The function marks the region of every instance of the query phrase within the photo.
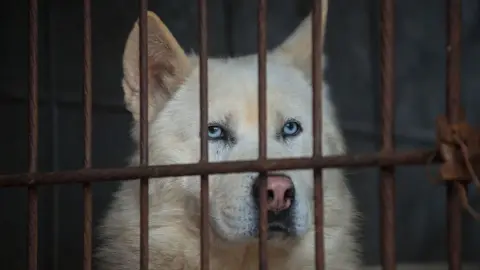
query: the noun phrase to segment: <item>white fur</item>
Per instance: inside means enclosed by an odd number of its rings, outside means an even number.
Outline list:
[[[168,63],[174,72],[165,72],[166,68],[152,69],[149,80],[150,91],[149,132],[149,160],[151,165],[191,163],[198,162],[200,157],[199,124],[199,69],[197,56],[186,56],[160,20],[149,13],[149,63]],[[311,157],[312,153],[312,93],[309,68],[310,32],[309,17],[283,45],[268,54],[267,70],[267,156],[273,158]],[[178,177],[150,180],[149,199],[150,204],[149,245],[150,269],[200,269],[200,241],[199,224],[200,214],[199,177]],[[240,58],[208,60],[209,122],[227,121],[235,137],[234,143],[209,142],[209,161],[255,160],[258,156],[258,84],[257,59],[254,55]],[[212,270],[258,269],[258,244],[256,223],[257,211],[251,197],[251,186],[256,173],[240,173],[236,174],[210,176],[210,261]],[[139,181],[123,182],[99,230],[103,242],[95,254],[103,270],[139,270]],[[342,171],[338,169],[324,170],[324,206],[326,266],[330,270],[358,269],[359,263],[356,244],[353,236],[356,213]],[[295,186],[296,199],[293,205],[295,236],[287,239],[275,238],[269,240],[268,257],[270,269],[315,269],[315,249],[313,219],[313,170],[294,170],[282,172],[291,177]],[[138,27],[135,27],[127,43],[124,59],[125,72],[124,85],[126,105],[134,117],[133,139],[138,142],[138,71],[137,67]],[[334,107],[330,100],[328,87],[324,84],[323,107],[323,136],[322,140],[324,155],[344,154],[345,150],[343,137],[338,127]],[[294,118],[302,124],[303,133],[293,139],[285,141],[276,136],[288,118]],[[138,152],[132,158],[131,165],[139,165]]]

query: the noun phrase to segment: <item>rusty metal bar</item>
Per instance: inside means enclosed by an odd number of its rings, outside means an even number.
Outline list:
[[[312,79],[313,101],[312,105],[313,127],[313,142],[314,148],[313,157],[318,158],[322,156],[322,130],[323,120],[322,103],[323,99],[322,94],[323,90],[322,88],[323,80],[322,57],[323,32],[322,29],[322,0],[314,0],[312,14]],[[317,270],[321,270],[325,269],[324,235],[324,217],[323,194],[323,176],[321,168],[316,168],[314,173],[315,227],[315,240],[316,256],[315,265]]]
[[[395,53],[395,35],[394,31],[395,17],[395,0],[382,0],[380,4],[381,6],[381,64],[381,75],[382,105],[382,152],[386,154],[394,153],[394,137],[393,135],[395,115],[394,117],[395,73],[394,69]],[[396,270],[395,223],[395,180],[394,176],[395,170],[394,165],[380,167],[380,174],[381,178],[380,183],[381,235],[381,239],[380,248],[382,268],[388,270]]]
[[[203,164],[208,163],[208,109],[209,111],[208,102],[208,39],[207,0],[199,0],[199,19],[200,49],[200,79],[200,144],[201,156],[200,163]],[[201,187],[200,191],[201,203],[201,221],[200,225],[201,235],[201,270],[208,270],[210,265],[209,256],[209,245],[210,241],[209,236],[209,189],[208,174],[201,174]]]
[[[86,169],[91,168],[92,146],[92,70],[91,72],[92,64],[91,23],[91,0],[84,0],[84,117],[85,124],[84,145],[84,166]],[[83,270],[92,270],[92,190],[91,183],[83,183],[84,215],[84,239]]]
[[[140,143],[140,167],[148,167],[148,118],[148,108],[149,106],[148,93],[148,29],[147,16],[148,0],[140,0],[139,33],[139,57],[140,85]],[[140,270],[148,270],[149,262],[149,230],[149,200],[148,198],[149,180],[147,176],[140,178]]]
[[[352,168],[395,165],[424,165],[431,162],[437,163],[441,161],[434,150],[418,150],[412,151],[398,152],[386,155],[381,153],[350,155],[342,155],[323,157],[317,159],[307,158],[275,159],[270,159],[263,161],[242,161],[224,162],[201,164],[184,164],[130,167],[120,168],[95,169],[38,173],[25,173],[0,176],[0,187],[14,187],[36,185],[69,184],[90,182],[94,183],[110,181],[127,181],[144,177],[152,177],[159,178],[164,177],[191,176],[205,174],[223,174],[247,172],[256,172],[282,170],[319,169],[320,168]],[[435,159],[431,159],[435,154]]]
[[[38,164],[38,4],[37,0],[29,0],[29,172],[34,174],[37,170]],[[28,270],[36,270],[38,267],[38,200],[37,185],[32,185],[28,187],[28,262]],[[34,179],[30,177],[29,181],[34,181]]]
[[[259,161],[265,161],[267,158],[267,132],[266,128],[267,116],[267,78],[266,80],[267,72],[266,64],[267,50],[267,35],[267,23],[266,19],[267,13],[267,0],[258,0],[258,29],[257,33],[258,51],[258,104],[259,108],[258,112],[259,116]],[[260,171],[259,176],[260,183],[259,202],[259,270],[267,270],[268,266],[267,253],[268,219],[267,202],[266,171]]]
[[[450,124],[455,124],[461,121],[461,111],[460,107],[461,99],[461,42],[461,0],[446,0],[447,21],[446,71],[446,106],[447,116]],[[448,248],[449,270],[461,270],[461,205],[459,193],[461,188],[467,188],[458,182],[450,182],[446,184],[447,186],[447,218]]]

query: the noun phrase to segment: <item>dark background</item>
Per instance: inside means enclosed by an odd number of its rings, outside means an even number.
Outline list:
[[[81,1],[40,0],[39,59],[40,85],[39,169],[43,171],[80,169],[83,161],[83,110],[82,103],[83,58],[83,17]],[[368,152],[379,149],[379,85],[378,0],[331,0],[326,45],[330,65],[326,75],[330,84],[351,153]],[[429,148],[434,146],[434,118],[445,111],[445,6],[441,0],[403,0],[397,2],[396,85],[396,146],[401,149]],[[93,163],[96,168],[125,166],[128,155],[133,151],[129,136],[130,116],[124,109],[121,83],[122,53],[127,36],[138,14],[138,3],[132,0],[93,1],[93,74],[94,100]],[[28,17],[27,1],[3,1],[0,11],[1,25],[0,134],[0,174],[27,171]],[[436,261],[445,259],[445,188],[429,182],[424,167],[397,169],[397,236],[398,260],[404,262]],[[82,269],[82,194],[80,185],[41,187],[39,207],[39,269]],[[256,0],[209,0],[209,51],[212,56],[242,55],[256,51]],[[26,269],[27,194],[25,189],[10,188],[0,191],[0,269]],[[472,124],[480,125],[480,94],[478,90],[480,62],[480,2],[476,0],[463,0],[463,36],[462,81],[463,103]],[[359,238],[364,247],[364,260],[370,264],[379,263],[379,236],[378,169],[363,169],[350,172],[351,186],[363,216],[362,232]],[[150,8],[161,17],[185,50],[197,50],[197,1],[157,1],[150,2]],[[309,1],[276,0],[270,1],[268,13],[268,43],[270,48],[280,43],[309,12]],[[463,234],[463,256],[466,261],[477,261],[480,236],[477,225],[469,215],[464,215]],[[118,183],[94,184],[94,223],[103,214]],[[471,190],[470,201],[476,205],[475,192]]]

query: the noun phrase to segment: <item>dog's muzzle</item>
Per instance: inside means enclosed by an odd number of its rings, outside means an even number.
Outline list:
[[[268,212],[268,228],[269,236],[273,236],[279,233],[285,235],[289,235],[293,233],[293,226],[292,207],[295,197],[294,184],[289,176],[282,174],[268,174],[266,178],[266,187],[267,203],[266,207]],[[261,179],[257,177],[252,187],[252,196],[260,213],[260,191]]]

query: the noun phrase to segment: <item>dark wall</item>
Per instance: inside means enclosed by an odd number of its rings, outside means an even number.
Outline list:
[[[41,171],[78,169],[82,167],[83,153],[82,87],[83,18],[81,1],[40,0],[39,64],[40,80],[40,131],[39,167]],[[327,74],[351,153],[379,150],[379,93],[378,0],[333,0],[330,5],[326,49],[329,59]],[[437,0],[404,0],[397,2],[396,92],[396,146],[401,149],[430,148],[434,143],[434,118],[444,112],[445,72],[445,6]],[[129,137],[130,115],[124,110],[121,83],[121,63],[124,44],[138,13],[137,1],[117,0],[93,1],[93,76],[94,100],[93,165],[97,168],[125,166],[132,147]],[[1,10],[2,63],[0,100],[0,174],[26,171],[28,167],[27,151],[28,35],[28,20],[27,1],[3,2]],[[446,254],[445,233],[445,188],[429,182],[427,172],[423,168],[398,168],[397,173],[397,251],[399,261],[421,261],[444,260]],[[39,209],[39,251],[40,269],[82,269],[82,194],[80,185],[41,187]],[[256,0],[229,1],[209,0],[209,53],[214,56],[241,55],[256,51]],[[26,190],[10,188],[0,191],[0,269],[26,269]],[[462,101],[472,124],[480,125],[480,110],[477,104],[480,99],[478,88],[480,64],[480,3],[476,0],[463,0]],[[379,262],[378,172],[375,168],[350,171],[351,186],[363,216],[362,232],[359,238],[364,246],[365,261],[372,264]],[[160,16],[186,50],[198,50],[196,1],[177,0],[173,1],[151,1],[150,8]],[[270,0],[268,15],[268,43],[270,48],[282,41],[309,11],[309,1]],[[468,261],[477,260],[480,237],[479,229],[470,216],[464,215],[463,233],[464,259]],[[94,184],[94,222],[102,216],[118,183]],[[480,207],[471,189],[471,203]]]

